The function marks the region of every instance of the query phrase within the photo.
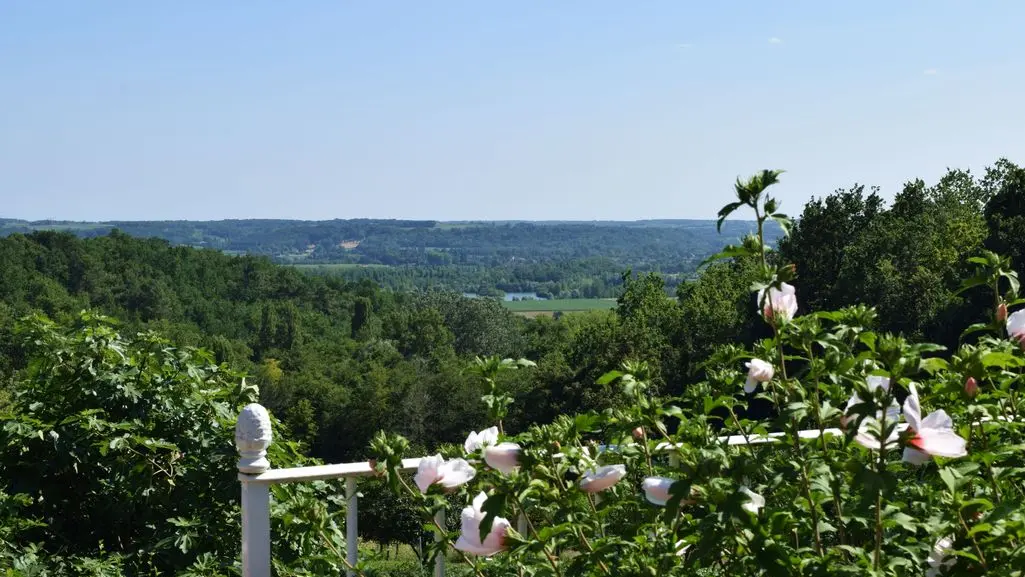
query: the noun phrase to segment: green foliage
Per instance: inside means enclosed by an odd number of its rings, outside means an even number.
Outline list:
[[[56,574],[165,574],[191,566],[208,567],[202,574],[222,574],[232,568],[239,549],[237,454],[232,441],[235,418],[243,405],[256,400],[258,391],[235,372],[215,363],[209,352],[178,346],[150,332],[125,337],[108,318],[84,313],[69,324],[59,324],[39,315],[26,320],[17,333],[25,342],[26,365],[11,385],[12,400],[0,416],[0,459],[4,469],[0,484],[0,565],[5,558],[26,575],[34,574],[36,565]],[[292,519],[278,528],[278,559],[287,564],[306,564],[306,556],[323,546],[312,526],[330,523],[331,515],[323,503],[331,492],[322,484],[291,487],[276,494],[276,519]],[[277,439],[269,456],[279,467],[305,463],[286,437]]]
[[[611,224],[595,225],[449,225],[360,222],[359,247],[339,249],[350,261],[387,261],[391,266],[346,267],[346,278],[303,274],[263,258],[231,256],[93,228],[85,240],[63,233],[12,234],[0,240],[0,409],[9,428],[0,460],[0,552],[24,574],[127,574],[143,567],[211,574],[226,574],[237,551],[235,477],[202,485],[198,479],[230,473],[235,454],[221,435],[231,428],[197,399],[216,394],[232,419],[243,396],[236,385],[243,370],[295,444],[272,459],[276,466],[301,462],[298,451],[333,462],[363,460],[376,430],[389,429],[410,439],[409,455],[443,450],[500,417],[504,429],[555,438],[567,415],[582,413],[582,446],[599,439],[620,442],[613,416],[669,404],[661,418],[637,415],[653,438],[665,431],[691,444],[697,480],[716,471],[748,476],[789,499],[819,502],[823,521],[834,488],[821,489],[823,470],[859,488],[839,495],[862,502],[861,483],[901,483],[924,475],[847,456],[834,462],[766,452],[736,453],[708,441],[718,433],[750,434],[837,421],[838,411],[870,372],[904,375],[895,388],[901,398],[914,378],[928,408],[943,407],[961,424],[1011,404],[1020,353],[1003,343],[1002,311],[1019,305],[1015,287],[1025,259],[1018,213],[1025,204],[1020,167],[1001,160],[980,179],[954,169],[933,185],[911,180],[887,208],[878,195],[859,186],[810,202],[792,226],[770,193],[781,174],[769,170],[737,183],[735,210],[753,210],[754,222],[721,222],[726,236],[740,239],[690,279],[688,274],[711,249],[712,222]],[[337,504],[325,498],[335,488],[322,484],[283,494],[274,515],[292,524],[276,528],[280,571],[336,572],[340,567],[323,542],[340,539]],[[503,290],[544,291],[556,296],[618,297],[614,309],[528,319],[512,314],[502,302],[433,290],[406,293],[383,290],[370,280],[401,288],[455,288],[484,295]],[[408,503],[371,486],[362,530],[378,542],[420,542]],[[737,395],[739,367],[754,356],[790,373],[745,403]],[[756,290],[795,284],[802,316],[765,324]],[[334,243],[329,225],[315,241],[286,227],[271,232],[239,222],[245,250],[277,255],[265,238],[280,234],[297,243]],[[106,523],[95,540],[69,528],[79,517],[57,518],[57,508],[81,485],[89,497],[72,504]],[[474,358],[532,358],[538,366],[482,379]],[[196,515],[221,515],[209,538],[175,500],[185,494],[204,503]],[[798,533],[800,551],[812,542],[808,507],[775,522]],[[1015,432],[974,425],[972,442],[1009,443]],[[89,349],[84,340],[88,324],[129,356]],[[1002,454],[989,462],[998,481],[1017,482],[1013,457]],[[607,513],[610,521],[631,528],[641,514],[636,505]],[[875,523],[870,516],[830,521],[827,542],[852,525]],[[974,409],[961,407],[967,375],[983,387]],[[202,440],[211,462],[169,456]],[[600,379],[629,359],[637,360],[632,379]],[[608,545],[608,550],[649,548],[652,536]],[[34,484],[56,493],[39,503],[17,484]],[[36,315],[28,329],[38,340],[14,333],[15,318]],[[108,484],[114,497],[133,504],[126,514],[102,499]],[[124,324],[77,315],[84,308],[115,316]],[[944,466],[946,485],[974,475]],[[894,503],[906,515],[912,495],[897,491]],[[86,485],[74,472],[73,463],[96,474]],[[158,465],[185,476],[163,484]],[[167,225],[166,237],[180,243],[178,225]],[[709,479],[707,491],[737,492]],[[652,455],[654,468],[666,466],[668,455]],[[724,520],[725,500],[709,508]],[[777,230],[791,231],[773,251]],[[792,544],[771,531],[765,539]],[[38,407],[23,399],[34,389]],[[947,347],[928,353],[928,341]],[[905,557],[921,557],[917,543]],[[502,568],[482,563],[486,575]],[[173,416],[181,396],[185,413]],[[69,530],[78,541],[64,546]],[[97,422],[95,430],[72,427]]]
[[[1025,364],[1020,327],[996,318],[976,344],[965,344],[944,360],[945,347],[872,329],[882,317],[865,305],[792,317],[789,266],[769,267],[761,247],[745,255],[758,261],[755,290],[771,288],[754,309],[770,308],[764,319],[772,335],[745,347],[723,347],[708,366],[708,378],[681,398],[655,396],[650,362],[628,363],[596,380],[598,386],[613,386],[620,401],[604,411],[560,416],[549,424],[529,426],[518,434],[499,433],[500,445],[445,453],[457,465],[445,471],[476,470],[447,481],[444,492],[435,484],[415,490],[394,469],[406,448],[403,438],[381,434],[375,448],[394,489],[417,502],[426,520],[454,494],[465,504],[460,532],[437,528],[443,544],[433,552],[460,551],[467,566],[479,577],[496,574],[657,576],[702,574],[803,576],[1022,575],[1025,568],[1025,517],[1019,503],[1025,491],[1023,405],[1017,391]],[[1017,303],[1017,281],[1003,258],[989,254],[974,260],[980,281],[967,283],[967,289],[989,286],[995,299]],[[622,302],[618,311],[629,319],[653,306],[645,295],[657,292],[655,279],[642,279]],[[755,397],[772,403],[773,411],[763,419],[744,414],[751,396],[740,396],[741,384]],[[737,184],[739,200],[760,212],[758,186]],[[493,378],[501,364],[495,359],[480,363],[483,378]],[[438,464],[422,461],[420,474],[430,481]],[[749,358],[748,382],[736,367],[742,358]],[[904,211],[914,194],[902,198],[895,211]],[[767,172],[750,183],[768,182],[776,174]]]

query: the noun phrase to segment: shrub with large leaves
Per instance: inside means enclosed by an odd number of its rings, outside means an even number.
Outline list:
[[[17,511],[0,520],[13,530],[0,532],[8,547],[8,559],[24,558],[27,550],[57,574],[68,572],[115,574],[167,573],[192,565],[197,574],[219,574],[235,565],[240,550],[237,459],[232,433],[239,408],[258,399],[257,390],[236,373],[216,364],[208,351],[177,347],[154,333],[122,335],[112,320],[85,312],[69,325],[59,324],[39,315],[21,324],[26,364],[13,381],[12,399],[0,415],[0,512],[17,504]],[[310,552],[322,550],[324,537],[339,544],[341,538],[333,519],[339,509],[325,507],[326,484],[286,487],[275,493],[277,511],[290,520],[290,527],[278,527],[276,558],[286,565],[326,563],[325,568],[339,568],[337,560],[310,561]],[[281,427],[275,422],[279,437],[272,446],[270,458],[279,466],[302,464],[295,444],[280,438]]]

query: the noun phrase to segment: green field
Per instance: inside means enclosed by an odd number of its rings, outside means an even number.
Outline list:
[[[381,269],[394,268],[389,265],[379,264],[334,263],[325,263],[323,264],[292,264],[296,269],[317,272],[337,272],[361,269]]]
[[[513,312],[522,313],[550,313],[558,311],[569,312],[610,309],[616,306],[616,299],[588,299],[583,298],[579,299],[526,300],[520,301],[504,301],[503,305]]]

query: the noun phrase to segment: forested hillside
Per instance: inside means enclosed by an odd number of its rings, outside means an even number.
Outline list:
[[[700,261],[720,247],[714,221],[690,220],[665,220],[626,222],[457,222],[370,220],[293,221],[283,220],[167,221],[129,221],[94,223],[0,220],[0,235],[47,230],[66,231],[85,238],[104,236],[115,230],[134,236],[162,238],[177,246],[190,246],[269,257],[276,262],[296,264],[305,271],[357,280],[368,278],[386,287],[402,290],[430,288],[484,294],[504,292],[536,291],[564,298],[614,297],[620,287],[620,273],[625,269],[663,272],[671,286],[694,273]],[[728,223],[723,233],[735,239],[752,231],[751,222]],[[778,228],[770,229],[770,239],[779,236]]]
[[[230,418],[244,399],[257,396],[282,423],[283,436],[300,442],[279,457],[283,463],[312,458],[335,462],[365,459],[370,438],[382,428],[404,434],[420,452],[462,439],[485,424],[484,385],[473,369],[475,356],[523,357],[537,362],[536,368],[510,373],[501,385],[516,401],[505,426],[516,431],[564,414],[615,407],[625,402],[613,384],[596,384],[599,376],[629,360],[648,361],[653,395],[684,395],[707,386],[706,373],[732,361],[735,347],[754,343],[770,330],[759,320],[750,287],[757,263],[747,257],[719,260],[667,298],[664,278],[658,273],[622,275],[616,309],[532,319],[515,316],[493,299],[469,299],[450,292],[398,292],[330,276],[308,275],[260,256],[236,256],[113,231],[84,239],[70,232],[39,231],[0,238],[0,398],[0,466],[19,475],[4,475],[0,487],[0,560],[21,554],[30,543],[39,543],[41,554],[67,554],[70,565],[117,551],[133,566],[174,572],[199,561],[222,570],[235,543],[227,532],[201,546],[182,546],[164,521],[171,518],[197,536],[202,532],[172,504],[182,495],[169,488],[146,490],[138,475],[158,476],[172,462],[207,479],[220,474],[229,483],[204,496],[197,517],[232,519]],[[1009,257],[1020,274],[1025,264],[1025,170],[1003,159],[979,177],[956,169],[931,185],[914,179],[889,204],[860,184],[809,202],[773,258],[795,263],[802,312],[869,303],[878,306],[877,329],[949,345],[956,345],[961,330],[993,308],[992,296],[957,292],[974,268],[968,259],[989,248]],[[157,507],[162,516],[136,517],[128,530],[90,537],[77,526],[110,504],[100,495],[122,482],[140,484],[120,497],[127,502],[153,494],[139,508]],[[72,471],[88,465],[95,483],[77,509],[50,506],[71,499],[59,486],[75,483]],[[654,247],[627,231],[608,252],[578,255],[622,257]],[[185,451],[193,433],[162,408],[182,405],[208,443]],[[134,473],[125,446],[141,454],[156,446],[149,469]],[[446,231],[469,251],[485,229]],[[557,245],[561,227],[530,225],[549,235],[534,241]],[[132,552],[165,538],[172,540],[144,559]],[[204,450],[213,464],[172,455]],[[410,236],[435,234],[435,222],[409,231]],[[199,481],[169,476],[187,491]],[[281,503],[300,506],[302,495],[287,494]],[[285,558],[306,558],[298,544]],[[679,249],[656,243],[663,256]],[[255,388],[238,388],[242,373]],[[717,245],[735,241],[725,230]],[[513,225],[499,235],[520,236]],[[146,431],[117,437],[134,426]],[[661,230],[655,225],[625,231]]]
[[[412,293],[384,291],[368,281],[350,282],[329,276],[309,276],[257,256],[228,256],[218,251],[173,246],[165,240],[135,238],[120,232],[81,240],[73,234],[42,231],[0,239],[0,312],[8,331],[14,319],[35,310],[56,318],[91,307],[122,320],[132,328],[156,329],[177,343],[207,347],[218,360],[249,371],[263,388],[263,397],[310,443],[313,455],[334,460],[356,458],[371,433],[385,425],[406,428],[427,445],[449,439],[475,418],[471,408],[477,392],[464,374],[467,360],[479,355],[523,356],[546,361],[519,388],[542,399],[523,420],[543,420],[570,408],[601,406],[601,393],[591,384],[594,376],[628,358],[656,359],[660,384],[676,392],[715,346],[751,338],[745,263],[732,261],[709,266],[697,281],[680,284],[677,299],[664,299],[663,278],[658,274],[626,276],[617,311],[567,315],[560,320],[516,318],[491,299],[468,299],[444,292]],[[783,256],[797,264],[802,300],[810,309],[833,308],[869,301],[879,303],[882,328],[950,344],[957,336],[947,328],[971,317],[981,305],[955,294],[959,281],[971,268],[965,260],[987,246],[1020,262],[1025,245],[1015,240],[1022,221],[1022,169],[1003,160],[979,178],[955,170],[933,185],[911,180],[887,208],[876,193],[859,185],[810,202],[780,249]],[[424,418],[417,403],[438,398],[460,414]]]

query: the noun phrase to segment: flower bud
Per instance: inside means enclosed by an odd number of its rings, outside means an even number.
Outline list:
[[[970,397],[974,397],[978,394],[979,390],[979,385],[974,377],[969,376],[966,380],[964,384],[964,390],[966,394]]]
[[[1008,315],[1008,311],[1006,303],[1000,303],[997,308],[995,314],[997,322],[1002,322],[1006,321]]]
[[[635,440],[642,441],[645,437],[645,433],[643,427],[637,427],[632,431],[632,435]]]

